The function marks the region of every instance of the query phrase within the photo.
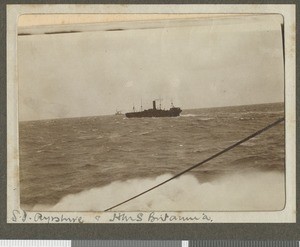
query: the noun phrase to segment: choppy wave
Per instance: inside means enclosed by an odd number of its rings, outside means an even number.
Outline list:
[[[200,119],[200,120],[205,121],[214,120],[214,118],[212,118],[206,117],[208,118],[203,117],[201,118]]]
[[[281,115],[285,113],[284,112],[283,110],[280,110],[276,111],[250,111],[244,112],[241,114],[245,115],[252,114],[258,115],[256,114],[264,114],[262,115],[269,114],[277,114]]]
[[[89,118],[59,119],[48,121],[21,122],[19,127],[20,143],[20,171],[21,187],[20,200],[23,205],[49,204],[53,205],[62,200],[65,196],[73,194],[75,200],[78,196],[88,197],[90,187],[95,189],[95,197],[103,197],[104,190],[114,198],[118,198],[120,190],[126,197],[133,192],[133,187],[143,189],[156,180],[154,177],[164,173],[181,171],[194,164],[211,156],[274,121],[283,114],[283,104],[269,104],[271,105],[230,107],[220,108],[183,110],[181,118],[151,118],[123,119],[124,116],[101,116]],[[212,173],[194,173],[198,179],[217,180],[210,185],[214,188],[213,193],[220,197],[218,189],[227,196],[227,191],[222,189],[222,183],[229,187],[228,191],[233,194],[231,187],[227,183],[225,178],[218,184],[221,174],[242,171],[250,167],[259,169],[263,171],[284,171],[284,124],[282,123],[208,163],[204,165]],[[174,202],[172,208],[185,208],[193,211],[193,204],[197,210],[205,208],[208,204],[207,200],[203,200],[207,184],[200,183],[197,181],[190,184],[193,197],[188,205],[180,205],[184,202]],[[94,204],[89,204],[93,199],[87,198],[87,202],[82,205],[82,209],[93,208],[100,211],[104,206],[110,207],[113,199],[96,200]],[[140,209],[147,209],[147,203],[163,210],[168,210],[161,201],[157,203],[150,198],[146,203],[141,203]],[[216,203],[218,210],[226,207],[218,199]],[[172,200],[167,195],[161,198],[171,204]],[[187,193],[177,193],[187,201]],[[169,189],[174,193],[179,190],[179,186]],[[256,118],[252,120],[240,121],[239,118]],[[249,177],[249,186],[255,183]],[[124,181],[135,177],[136,181]],[[243,175],[244,180],[248,180],[248,175]],[[245,188],[245,197],[250,189]],[[197,201],[198,196],[197,191],[202,200]],[[114,181],[109,187],[103,187]],[[86,191],[81,194],[74,195],[81,191]],[[131,208],[139,208],[136,204]],[[240,187],[238,182],[235,187]],[[146,179],[145,176],[153,177]]]
[[[284,174],[280,172],[270,172],[252,171],[247,173],[237,173],[223,176],[219,179],[212,182],[201,183],[197,178],[192,175],[184,175],[146,194],[115,209],[115,211],[156,211],[160,210],[177,211],[198,211],[207,210],[211,211],[276,210],[282,210],[285,203],[284,178]],[[123,181],[116,181],[104,187],[90,189],[76,194],[69,195],[63,198],[55,206],[37,205],[32,210],[67,211],[102,211],[131,197],[171,177],[169,173],[153,178],[140,178]]]
[[[199,115],[191,114],[181,114],[180,117],[196,117]]]
[[[199,117],[196,119],[203,121],[207,121],[212,120],[215,118],[208,117],[204,117],[200,115],[192,114],[183,114],[179,116],[182,117]]]

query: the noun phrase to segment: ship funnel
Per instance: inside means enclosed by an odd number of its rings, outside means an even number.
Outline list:
[[[156,110],[156,101],[154,99],[153,104],[153,110]]]

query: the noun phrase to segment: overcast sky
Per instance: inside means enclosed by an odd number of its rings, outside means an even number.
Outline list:
[[[43,35],[26,35],[18,37],[19,114],[20,120],[31,120],[113,114],[117,109],[125,112],[131,110],[133,103],[138,107],[142,98],[144,108],[150,108],[153,99],[162,98],[163,107],[169,108],[172,98],[175,105],[185,109],[278,102],[283,102],[284,81],[282,39],[280,25],[282,21],[281,16],[268,15],[264,17],[254,18],[245,17],[195,21],[195,25],[162,27],[163,22],[151,22],[152,28],[143,29],[131,22],[128,29],[120,31],[91,31],[87,32]]]

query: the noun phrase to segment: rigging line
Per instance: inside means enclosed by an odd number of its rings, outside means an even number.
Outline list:
[[[205,163],[217,157],[230,150],[247,141],[258,135],[275,126],[285,120],[283,119],[285,118],[281,118],[263,128],[250,135],[239,141],[233,144],[219,152],[202,161],[187,169],[162,182],[138,194],[128,199],[109,208],[103,211],[108,211],[128,202],[159,187],[168,182],[188,172]]]

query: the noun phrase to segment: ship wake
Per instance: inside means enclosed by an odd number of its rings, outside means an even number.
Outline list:
[[[154,190],[116,208],[112,211],[214,211],[237,211],[282,210],[285,204],[284,173],[280,172],[268,172],[255,171],[245,174],[238,173],[226,175],[211,182],[201,183],[197,178],[192,175],[184,175]],[[90,189],[76,194],[71,194],[63,198],[55,205],[37,205],[31,210],[38,211],[102,211],[130,198],[171,177],[169,173],[153,178],[140,178],[123,181],[116,181],[104,187]]]

